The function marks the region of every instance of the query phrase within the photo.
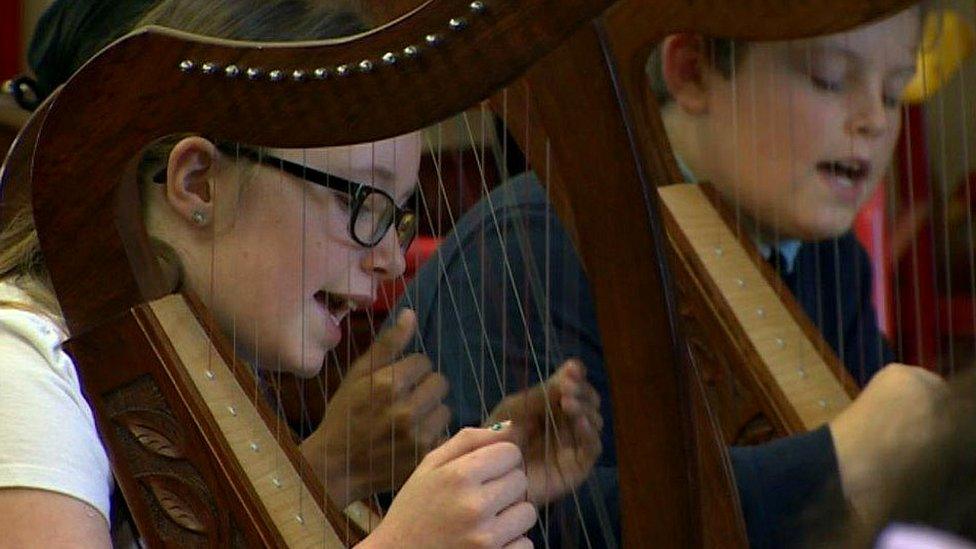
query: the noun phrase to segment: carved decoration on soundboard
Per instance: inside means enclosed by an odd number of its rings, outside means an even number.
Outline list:
[[[114,457],[126,463],[139,483],[145,501],[153,514],[166,517],[157,532],[168,545],[239,546],[240,538],[228,513],[220,513],[216,499],[200,472],[190,461],[184,435],[179,423],[172,415],[158,386],[150,376],[142,376],[106,396],[105,405],[115,427],[115,434],[123,443],[121,447],[123,455]],[[169,527],[162,526],[168,521]]]
[[[178,428],[173,420],[169,415],[153,411],[143,410],[134,410],[121,413],[115,417],[116,421],[127,427],[132,434],[147,450],[171,459],[181,459],[185,458],[185,452]]]
[[[775,430],[762,411],[757,399],[750,389],[741,383],[740,376],[735,374],[730,358],[741,354],[728,346],[727,339],[719,337],[715,330],[706,330],[705,325],[720,326],[720,321],[711,311],[702,293],[696,289],[694,279],[686,271],[676,278],[680,299],[679,313],[686,341],[693,360],[698,364],[705,386],[707,397],[718,419],[725,442],[734,445],[752,445],[768,441],[776,436]]]
[[[205,535],[213,529],[214,518],[204,502],[195,494],[193,489],[181,480],[170,476],[158,475],[145,475],[138,477],[145,487],[151,492],[160,508],[175,523],[188,530]]]

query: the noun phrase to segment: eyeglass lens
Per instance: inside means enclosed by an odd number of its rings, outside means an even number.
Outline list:
[[[405,248],[410,244],[416,232],[416,218],[411,212],[404,212],[400,219],[396,219],[398,209],[392,199],[384,193],[376,191],[367,191],[354,212],[355,217],[352,224],[354,235],[358,241],[366,245],[375,245],[381,240],[392,225],[396,222],[397,235],[401,245]]]

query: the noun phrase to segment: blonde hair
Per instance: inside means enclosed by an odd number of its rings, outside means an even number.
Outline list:
[[[25,293],[37,307],[31,307],[22,303],[8,300],[0,300],[0,307],[23,309],[53,317],[60,317],[60,310],[42,258],[38,236],[34,226],[32,213],[29,207],[24,207],[14,215],[0,234],[0,282],[11,283]]]

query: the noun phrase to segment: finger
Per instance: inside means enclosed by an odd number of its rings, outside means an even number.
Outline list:
[[[557,374],[561,373],[565,376],[575,381],[580,382],[585,381],[586,377],[586,368],[580,360],[576,358],[570,358],[563,362],[563,363],[557,371]]]
[[[411,309],[403,309],[399,314],[394,324],[382,330],[367,351],[354,362],[347,375],[353,376],[366,374],[384,366],[395,360],[403,351],[411,340],[415,333],[417,324],[416,314]]]
[[[559,380],[559,388],[561,396],[570,396],[576,398],[583,398],[583,387],[582,383],[564,374]]]
[[[524,536],[522,536],[508,544],[504,545],[503,549],[533,549],[534,546],[531,540]]]
[[[430,452],[425,459],[425,464],[431,467],[437,467],[480,448],[511,438],[511,422],[501,422],[498,428],[493,427],[481,429],[477,428],[464,428],[445,443]]]
[[[422,420],[419,426],[419,432],[418,436],[419,442],[425,451],[434,446],[443,437],[451,418],[451,409],[445,405],[441,404]]]
[[[584,416],[588,418],[593,426],[598,429],[602,429],[603,425],[603,421],[601,413],[599,398],[595,391],[588,384],[581,389],[582,396],[575,400],[579,407],[579,411],[574,415]]]
[[[563,363],[557,371],[549,377],[546,383],[546,390],[549,401],[555,403],[560,401],[564,395],[575,396],[581,391],[582,385],[585,381],[585,369],[582,364],[576,359],[569,359]]]
[[[583,399],[587,402],[598,408],[600,404],[601,400],[599,393],[596,390],[589,382],[583,384]]]
[[[530,503],[522,501],[506,509],[497,515],[491,526],[495,534],[495,539],[503,540],[503,544],[507,544],[513,542],[524,535],[536,522],[537,518],[537,512],[534,506]]]
[[[522,466],[522,453],[518,446],[512,442],[503,440],[477,449],[455,459],[454,464],[465,472],[466,476],[483,483],[503,476],[518,467]]]
[[[492,516],[517,503],[525,500],[528,483],[525,472],[519,468],[515,468],[499,478],[490,481],[484,484],[484,497],[489,503],[489,510]]]
[[[435,373],[425,377],[421,382],[409,395],[406,400],[405,404],[412,410],[414,417],[421,418],[427,415],[439,405],[447,395],[449,390],[449,383],[446,377],[439,373]]]
[[[590,410],[599,409],[599,397],[588,383],[580,383],[564,380],[561,386],[561,397],[559,402],[561,410],[568,415],[579,415],[588,413]]]
[[[604,425],[604,421],[601,413],[600,412],[599,408],[589,408],[586,413],[586,416],[592,426],[600,433],[603,429]]]
[[[578,445],[587,450],[592,449],[594,442],[599,443],[600,440],[599,433],[596,428],[588,418],[584,417],[579,417],[574,425],[574,437]]]
[[[546,390],[551,399],[555,394],[561,395],[563,390],[571,387],[578,383],[580,372],[580,365],[575,361],[571,359],[563,363],[546,381]]]
[[[572,416],[582,415],[585,410],[584,404],[577,398],[569,395],[564,395],[560,400],[560,409],[564,414]]]
[[[388,369],[381,370],[377,375],[382,376],[381,382],[387,384],[391,392],[397,397],[404,397],[408,394],[432,372],[432,365],[429,358],[421,354],[412,354],[390,365]]]

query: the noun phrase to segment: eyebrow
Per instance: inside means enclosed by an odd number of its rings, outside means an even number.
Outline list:
[[[811,52],[831,53],[838,54],[857,61],[864,59],[863,55],[843,45],[827,42],[828,43],[815,44],[810,46]],[[910,60],[900,67],[894,71],[910,70],[914,72],[916,70],[915,61],[915,54],[913,51],[909,53]]]
[[[394,195],[394,191],[396,187],[397,175],[392,171],[385,167],[380,166],[378,167],[368,167],[360,169],[353,169],[349,171],[355,178],[370,181],[364,185],[383,190],[392,196],[398,207],[404,207],[417,193],[417,186],[419,186],[419,181],[415,180],[416,184],[411,192],[405,194],[401,193]]]
[[[382,183],[392,188],[396,181],[397,177],[395,173],[384,167],[371,166],[362,168],[351,168],[350,173],[364,180],[368,180],[371,187],[375,183]]]
[[[327,177],[331,180],[339,182],[350,182],[354,185],[360,185],[379,188],[375,183],[388,183],[391,187],[396,177],[392,171],[382,167],[352,168],[348,170],[348,178],[336,175],[330,169],[320,169],[312,166],[303,160],[293,160],[258,147],[249,147],[241,146],[235,151],[226,151],[231,154],[237,153],[240,157],[247,158],[256,162],[274,167],[284,167],[286,172],[300,178],[316,180],[321,180]],[[304,177],[303,174],[313,174],[311,178]]]
[[[351,193],[362,187],[371,187],[371,185],[356,182],[285,159],[281,158],[258,149],[237,146],[233,154],[261,164],[273,167],[298,178],[308,181],[317,185],[342,192]]]

